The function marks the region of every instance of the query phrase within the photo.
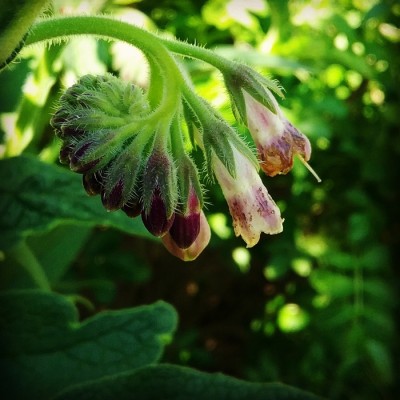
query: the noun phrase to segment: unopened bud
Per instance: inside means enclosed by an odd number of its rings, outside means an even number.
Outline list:
[[[105,208],[109,211],[113,211],[117,210],[121,208],[123,204],[123,197],[124,183],[122,179],[121,179],[117,181],[117,182],[113,187],[109,193],[102,191],[101,196],[102,203]]]
[[[65,164],[69,164],[70,160],[71,153],[73,152],[74,148],[74,147],[72,144],[68,143],[64,143],[61,148],[59,153],[59,157],[60,163]]]
[[[193,189],[189,195],[188,202],[187,211],[185,214],[176,212],[174,221],[169,231],[170,236],[180,248],[184,249],[189,248],[196,239],[199,234],[200,228],[200,203],[196,194]]]
[[[98,172],[91,174],[90,173],[82,175],[82,181],[84,188],[88,195],[93,196],[100,194],[103,187],[102,183],[102,179],[100,174],[101,173]]]
[[[153,194],[151,203],[150,208],[148,212],[142,210],[142,219],[145,226],[148,230],[151,233],[155,236],[160,237],[164,236],[168,232],[171,227],[173,223],[175,214],[172,212],[172,216],[168,217],[166,207],[158,189],[156,189]]]
[[[209,225],[203,211],[201,211],[200,216],[200,228],[199,233],[195,240],[189,247],[184,249],[178,246],[174,239],[172,237],[170,233],[168,233],[162,237],[162,241],[167,250],[174,256],[179,258],[184,261],[193,261],[198,257],[208,244],[211,236],[211,233]]]
[[[143,209],[142,205],[139,201],[135,199],[130,199],[122,208],[122,209],[128,217],[134,218],[140,215]]]
[[[100,159],[90,159],[89,154],[93,149],[94,143],[89,141],[77,146],[77,147],[73,152],[70,157],[70,167],[74,172],[83,173],[90,171],[92,169],[99,163]]]

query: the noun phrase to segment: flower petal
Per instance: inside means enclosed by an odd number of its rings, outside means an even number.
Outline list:
[[[227,170],[217,157],[214,157],[214,171],[227,201],[231,215],[233,219],[233,225],[236,236],[242,236],[248,247],[254,246],[259,240],[261,232],[269,234],[275,234],[283,231],[282,220],[279,209],[269,194],[260,177],[250,161],[234,148],[235,163],[236,162],[237,175],[234,180]]]
[[[274,103],[277,113],[275,114],[252,97],[249,93],[244,92],[247,114],[248,128],[257,147],[260,160],[260,168],[269,176],[274,176],[278,174],[285,174],[291,170],[293,166],[293,158],[295,154],[299,154],[305,161],[309,160],[311,153],[311,146],[308,138],[299,131],[284,117],[280,108],[274,98]]]
[[[209,225],[203,211],[200,211],[200,231],[195,240],[188,248],[184,249],[178,246],[174,240],[169,233],[168,233],[162,237],[162,241],[167,250],[173,255],[179,258],[184,261],[192,261],[196,259],[201,253],[208,244],[211,236],[211,233]]]

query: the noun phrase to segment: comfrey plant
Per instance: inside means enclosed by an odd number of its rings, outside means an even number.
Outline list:
[[[204,213],[204,186],[200,178],[199,167],[191,157],[191,151],[198,147],[202,150],[207,178],[211,182],[217,179],[228,204],[236,236],[242,237],[249,248],[259,241],[261,233],[276,234],[283,230],[283,220],[279,209],[264,185],[259,174],[260,168],[270,177],[291,171],[295,154],[307,165],[311,152],[310,141],[286,119],[274,96],[282,97],[281,89],[275,81],[269,80],[247,66],[221,57],[210,50],[173,40],[167,40],[132,25],[106,17],[92,16],[73,16],[41,20],[33,26],[25,37],[25,45],[46,41],[65,39],[72,35],[94,35],[105,38],[124,41],[139,48],[146,56],[150,69],[150,81],[146,91],[109,74],[101,76],[85,75],[63,93],[51,122],[57,136],[61,140],[60,161],[73,171],[82,175],[83,186],[89,195],[99,195],[106,211],[122,210],[129,218],[141,218],[148,231],[160,238],[167,249],[174,255],[184,260],[194,260],[207,245],[210,239],[210,228]],[[216,67],[222,74],[236,118],[247,126],[254,141],[257,151],[253,150],[213,107],[195,92],[176,55],[202,60]]]

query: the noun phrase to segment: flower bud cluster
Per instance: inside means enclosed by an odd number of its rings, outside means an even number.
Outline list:
[[[142,90],[111,75],[99,76],[85,75],[61,96],[60,104],[51,121],[61,142],[60,162],[68,165],[72,171],[82,174],[83,185],[88,195],[100,195],[102,203],[108,211],[122,210],[128,217],[141,217],[144,225],[151,234],[160,237],[165,247],[174,255],[184,260],[194,260],[210,241],[210,229],[203,211],[203,191],[197,166],[190,157],[189,149],[197,145],[203,150],[207,174],[211,181],[215,177],[221,187],[230,211],[236,236],[241,236],[249,248],[259,241],[261,233],[276,234],[283,230],[283,220],[279,209],[269,194],[258,173],[260,167],[269,176],[286,173],[293,167],[293,158],[296,154],[306,165],[311,155],[311,145],[307,138],[286,119],[272,93],[281,94],[280,88],[273,82],[267,80],[248,67],[238,65],[224,72],[225,82],[237,117],[247,125],[258,152],[257,157],[250,146],[242,140],[234,129],[207,103],[194,94],[188,86],[182,89],[182,105],[172,110],[152,108]],[[188,134],[184,134],[181,125],[185,120]]]
[[[51,121],[57,135],[62,141],[60,153],[60,163],[69,164],[70,170],[82,174],[83,187],[90,196],[99,195],[103,206],[109,211],[121,210],[130,218],[141,216],[143,223],[149,232],[158,237],[163,237],[168,234],[168,243],[166,247],[174,254],[183,259],[195,259],[208,242],[207,236],[208,225],[202,218],[202,194],[197,179],[197,171],[192,163],[188,163],[192,169],[189,176],[177,178],[177,167],[168,146],[163,146],[155,139],[158,135],[156,124],[151,125],[151,118],[146,119],[149,123],[144,128],[142,123],[150,113],[148,102],[141,89],[126,83],[111,75],[99,76],[85,75],[61,96],[60,104]],[[196,242],[202,229],[202,242]],[[178,192],[178,186],[184,188]]]

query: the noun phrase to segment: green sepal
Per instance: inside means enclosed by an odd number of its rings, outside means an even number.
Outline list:
[[[240,83],[236,82],[236,75],[229,75],[224,75],[225,85],[227,88],[233,113],[237,121],[242,121],[245,123],[247,122],[246,113],[246,107],[243,92]]]
[[[195,136],[195,130],[200,124],[196,115],[193,111],[189,104],[184,100],[182,103],[183,107],[183,111],[184,119],[185,119],[188,130],[189,138],[191,142],[191,143],[194,147],[196,145]]]
[[[123,144],[119,142],[119,146],[110,146],[109,140],[114,136],[109,132],[104,133],[102,132],[92,132],[79,139],[70,140],[67,142],[72,144],[75,150],[70,154],[74,154],[78,150],[87,147],[86,151],[76,159],[76,163],[71,160],[70,166],[72,170],[79,172],[82,166],[93,164],[93,165],[88,171],[94,172],[99,170],[106,166],[115,156],[120,150]]]
[[[231,133],[231,127],[219,119],[215,119],[206,127],[204,127],[203,134],[203,144],[206,157],[207,169],[210,179],[213,179],[212,162],[213,153],[218,157],[233,178],[236,178],[236,169],[233,151],[232,149],[230,140],[232,136]]]
[[[135,144],[135,141],[134,141],[126,147],[122,152],[115,157],[115,159],[105,173],[104,182],[104,190],[106,195],[108,196],[120,180],[123,182],[123,187],[121,195],[121,206],[125,204],[134,197],[138,196],[137,186],[140,174],[144,167],[144,159],[142,151],[137,151]]]
[[[252,145],[248,144],[241,138],[237,132],[235,132],[231,127],[230,131],[231,130],[229,138],[232,145],[243,155],[250,160],[256,170],[258,171],[260,167],[259,162],[257,158],[255,148],[253,151]]]
[[[282,90],[276,81],[270,80],[264,77],[249,67],[243,64],[236,63],[234,67],[229,70],[224,72],[224,79],[231,101],[234,113],[236,118],[239,115],[243,122],[247,125],[247,117],[246,108],[243,91],[246,91],[260,103],[269,109],[273,113],[277,112],[274,99],[271,91],[284,98]]]
[[[68,115],[68,119],[63,125],[63,126],[80,129],[86,131],[98,131],[106,129],[108,130],[112,128],[116,129],[122,127],[128,123],[124,118],[120,117],[114,117],[107,114],[99,110],[86,108],[82,108],[80,109],[71,109]]]
[[[203,190],[199,180],[199,174],[197,168],[195,164],[189,155],[185,154],[184,156],[177,160],[178,185],[179,191],[179,201],[181,210],[184,215],[187,211],[189,197],[191,189],[194,190],[199,200],[200,208],[202,208],[204,204],[203,195]]]
[[[143,173],[143,208],[146,214],[149,212],[151,207],[153,194],[156,189],[160,190],[160,195],[164,203],[168,219],[176,209],[178,201],[178,191],[176,167],[172,158],[167,149],[160,149],[156,147],[153,150],[147,160]]]

